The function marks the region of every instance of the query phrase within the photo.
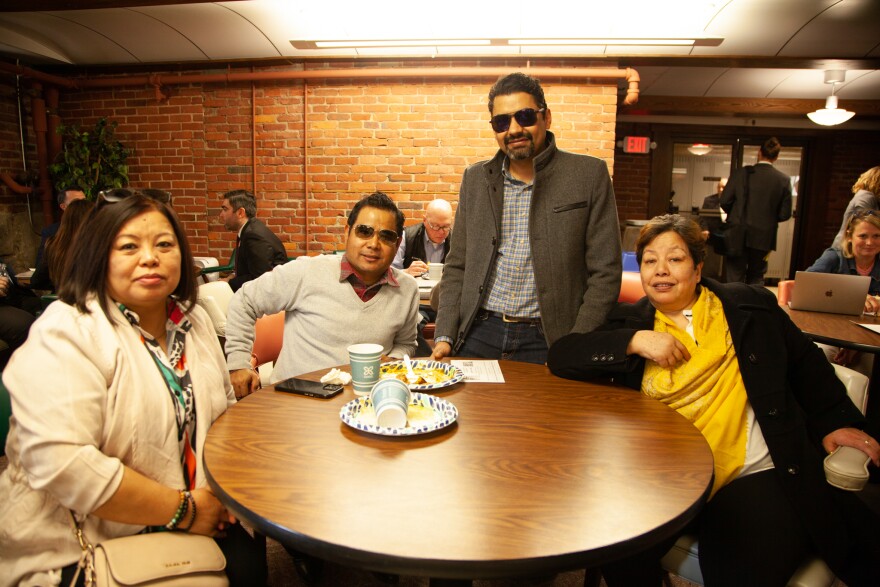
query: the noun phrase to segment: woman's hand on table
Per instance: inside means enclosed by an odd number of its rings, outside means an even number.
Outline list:
[[[633,336],[628,345],[626,351],[628,355],[635,354],[655,362],[662,367],[673,367],[679,363],[690,359],[689,351],[683,344],[670,334],[646,330],[640,330]]]
[[[870,457],[875,466],[880,466],[880,445],[877,440],[872,437],[865,432],[855,428],[842,428],[834,431],[825,436],[822,442],[824,448],[829,454],[841,446],[849,446],[860,450]]]
[[[259,389],[260,385],[260,380],[259,375],[254,369],[238,369],[230,373],[230,377],[236,399],[241,399]]]
[[[868,295],[865,302],[864,313],[876,315],[880,314],[880,296]]]
[[[196,517],[191,526],[186,528],[187,532],[209,536],[213,537],[224,531],[228,525],[236,523],[236,518],[228,512],[224,506],[209,489],[196,489],[190,492],[196,504]],[[185,519],[189,519],[190,512],[186,513]]]

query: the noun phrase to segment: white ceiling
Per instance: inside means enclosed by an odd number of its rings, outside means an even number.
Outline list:
[[[409,0],[324,0],[259,0],[185,4],[166,1],[160,6],[138,6],[149,2],[104,1],[90,4],[128,6],[85,10],[26,11],[43,6],[83,5],[90,3],[37,0],[5,0],[0,9],[0,58],[36,67],[65,64],[77,66],[145,64],[179,62],[221,62],[230,60],[304,58],[350,55],[348,50],[302,51],[292,47],[290,40],[403,38],[624,37],[703,37],[724,39],[715,46],[676,47],[612,46],[581,47],[571,53],[552,48],[554,54],[611,60],[635,67],[640,75],[642,96],[685,96],[715,98],[792,98],[823,99],[831,90],[823,81],[823,69],[847,69],[846,81],[836,88],[841,100],[880,100],[880,0],[515,0],[502,4],[455,0],[424,2]],[[426,54],[444,57],[466,55],[526,58],[547,55],[538,48],[504,46],[479,50],[437,47],[425,49]],[[358,53],[363,56],[389,55],[388,50]]]

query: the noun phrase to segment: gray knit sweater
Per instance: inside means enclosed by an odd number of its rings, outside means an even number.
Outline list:
[[[307,372],[348,363],[347,346],[357,343],[375,343],[384,346],[383,354],[399,358],[405,353],[414,354],[416,348],[419,296],[416,280],[402,271],[392,270],[399,286],[383,285],[378,293],[368,302],[361,301],[348,281],[340,281],[342,255],[326,255],[314,257],[304,257],[280,266],[243,285],[230,302],[228,311],[225,349],[229,371],[249,367],[256,319],[263,315],[286,311],[282,349],[271,376],[274,382]]]

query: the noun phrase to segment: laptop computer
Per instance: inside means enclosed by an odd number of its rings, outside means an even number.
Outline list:
[[[795,283],[790,302],[791,309],[852,315],[862,315],[871,280],[871,276],[833,274],[827,273],[797,271],[795,277]]]

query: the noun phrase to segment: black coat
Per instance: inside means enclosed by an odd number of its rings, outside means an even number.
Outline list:
[[[727,223],[733,225],[743,225],[747,226],[745,246],[764,251],[776,250],[777,224],[790,218],[792,213],[792,192],[790,178],[769,164],[762,163],[740,169],[731,176],[722,193],[721,208],[728,213]],[[745,187],[747,180],[749,185],[749,196],[745,198]]]
[[[846,394],[846,390],[822,352],[793,323],[778,305],[775,296],[766,290],[739,283],[722,284],[705,278],[700,283],[717,295],[723,305],[748,398],[767,444],[782,487],[805,521],[807,529],[825,560],[839,562],[846,559],[847,532],[839,515],[835,515],[833,488],[825,481],[821,440],[826,434],[843,427],[867,428],[867,422]],[[549,350],[548,365],[557,376],[581,380],[610,379],[639,391],[646,361],[638,355],[626,356],[626,347],[637,330],[653,330],[655,310],[646,297],[634,304],[619,303],[601,327],[590,333],[572,333],[556,341]]]
[[[288,260],[285,248],[279,238],[261,221],[255,218],[250,218],[241,233],[235,259],[235,275],[229,282],[233,291],[237,291],[245,282],[252,280],[279,265],[285,264]]]

